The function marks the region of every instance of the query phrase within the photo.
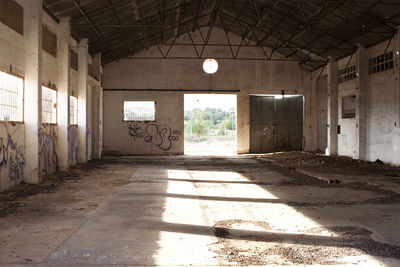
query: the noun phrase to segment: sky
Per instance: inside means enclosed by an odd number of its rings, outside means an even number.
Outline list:
[[[220,108],[224,110],[228,110],[232,108],[236,108],[236,95],[232,94],[184,94],[185,100],[184,110],[190,110],[196,108],[205,109],[206,107],[215,108]]]

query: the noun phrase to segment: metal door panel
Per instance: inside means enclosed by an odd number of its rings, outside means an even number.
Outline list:
[[[300,96],[288,97],[281,99],[276,99],[272,96],[250,96],[250,153],[267,153],[281,151],[297,151],[302,150],[303,128],[303,98]]]

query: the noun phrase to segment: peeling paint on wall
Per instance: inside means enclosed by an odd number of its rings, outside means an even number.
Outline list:
[[[44,125],[38,130],[39,146],[40,150],[39,151],[39,167],[40,175],[43,176],[56,172],[58,168],[58,160],[56,146],[57,148],[57,137],[56,130],[57,132],[57,127],[53,125]]]
[[[75,125],[71,126],[70,126],[68,133],[69,151],[69,158],[70,166],[74,166],[77,164],[78,160],[78,139],[77,141],[78,127]]]

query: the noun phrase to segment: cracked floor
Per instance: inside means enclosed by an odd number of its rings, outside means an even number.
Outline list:
[[[0,200],[3,215],[0,219],[0,263],[5,266],[22,265],[45,266],[213,266],[239,265],[243,266],[320,265],[400,266],[400,260],[400,199],[398,183],[388,184],[381,179],[365,176],[335,176],[341,183],[332,183],[307,175],[292,166],[286,167],[275,162],[273,158],[245,155],[230,157],[204,157],[186,156],[164,157],[125,157],[109,158],[93,163],[87,167],[81,166],[64,175],[64,180],[55,188],[50,186],[30,196],[13,197],[11,193],[3,194]]]

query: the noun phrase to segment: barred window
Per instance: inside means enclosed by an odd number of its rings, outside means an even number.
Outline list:
[[[369,59],[368,63],[369,69],[369,74],[372,74],[384,71],[391,69],[393,69],[394,65],[393,60],[393,52],[388,52],[384,54],[370,59]]]
[[[356,66],[354,65],[350,66],[349,66],[343,69],[339,70],[339,83],[350,80],[355,79],[357,74],[356,73]]]
[[[154,121],[155,119],[155,102],[153,101],[125,101],[123,102],[124,110],[124,121]]]
[[[15,121],[23,121],[23,85],[24,87],[23,79],[0,71],[0,120]]]
[[[45,123],[49,123],[56,124],[57,122],[57,118],[56,120],[57,114],[57,91],[44,86],[42,86],[42,122]]]
[[[74,96],[70,96],[70,125],[77,125],[78,123],[78,102],[77,97]]]

